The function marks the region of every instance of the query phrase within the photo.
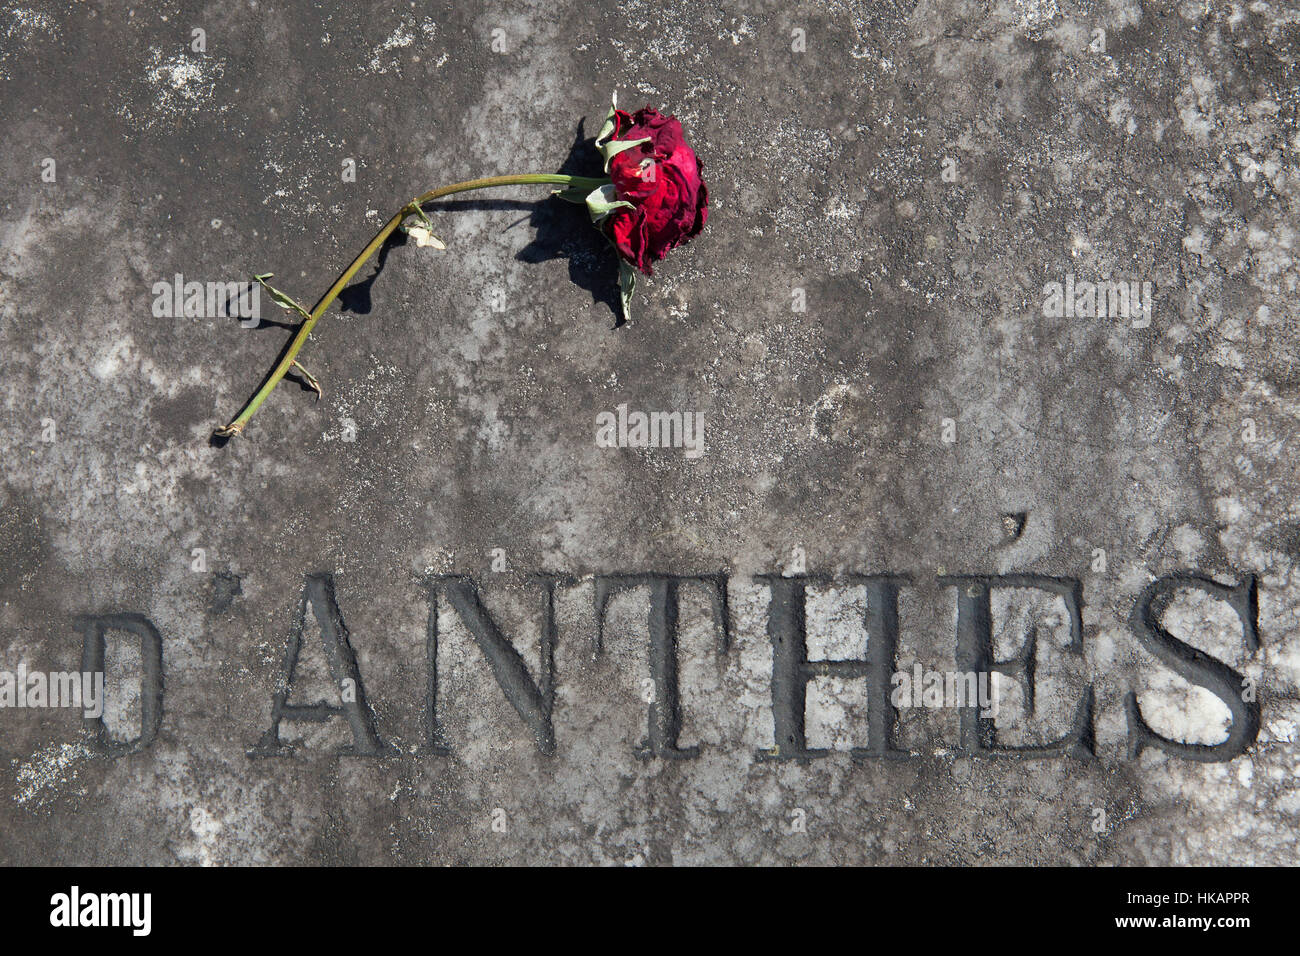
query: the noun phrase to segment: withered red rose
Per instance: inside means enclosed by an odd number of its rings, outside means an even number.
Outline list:
[[[617,153],[610,162],[610,174],[619,200],[631,203],[633,208],[619,207],[612,211],[604,227],[622,257],[647,275],[653,274],[652,263],[661,260],[669,251],[695,237],[704,227],[708,213],[708,190],[701,176],[702,164],[685,140],[679,120],[647,106],[633,114],[615,109],[615,130],[610,141],[649,141]]]

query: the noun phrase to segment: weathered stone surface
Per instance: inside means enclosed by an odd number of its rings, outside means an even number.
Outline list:
[[[0,709],[0,862],[185,863],[1294,862],[1299,799],[1300,637],[1296,219],[1299,16],[1283,3],[556,3],[6,5],[0,12],[0,396],[0,668],[61,671],[81,665],[84,615],[141,614],[162,636],[162,709],[157,738],[142,752],[98,755],[77,711]],[[610,91],[678,113],[704,162],[715,205],[706,231],[641,284],[634,322],[614,330],[615,263],[578,211],[531,187],[471,195],[430,210],[445,252],[398,245],[318,327],[302,359],[324,385],[323,401],[288,382],[228,446],[208,443],[268,371],[288,334],[264,298],[265,323],[153,317],[154,282],[241,280],[271,270],[282,289],[311,302],[391,212],[420,191],[471,176],[558,169],[600,125]],[[999,740],[1025,746],[1062,737],[1091,685],[1096,759],[970,756],[954,708],[901,710],[896,760],[849,754],[869,740],[862,678],[817,677],[807,693],[807,745],[838,751],[806,762],[774,759],[769,588],[752,576],[797,571],[829,575],[807,593],[812,656],[863,656],[863,574],[910,574],[899,594],[898,670],[956,668],[958,589],[941,576],[1037,574],[1081,582],[1082,652],[1071,656],[1065,601],[1022,588],[992,595],[993,652],[1006,661],[1036,632],[1036,712],[1026,718],[1024,684],[1004,682]],[[1229,709],[1144,648],[1128,620],[1145,586],[1181,570],[1231,585],[1258,576],[1258,651],[1225,601],[1184,590],[1162,615],[1168,631],[1255,681],[1262,717],[1257,740],[1231,762],[1194,762],[1151,748],[1129,757],[1124,699],[1133,690],[1155,732],[1204,745],[1224,739]],[[346,719],[281,725],[292,756],[259,756],[309,574],[336,597],[384,756],[337,756],[357,740]],[[544,599],[535,572],[573,576],[555,589],[553,753],[533,734],[446,594],[438,602],[438,749],[425,734],[430,574],[472,576],[487,610],[529,667],[502,677],[520,693],[543,672]],[[596,653],[598,576],[619,573],[726,574],[730,645],[722,647],[706,587],[681,585],[678,639],[682,759],[647,754],[652,584],[613,593]],[[598,448],[594,418],[618,407],[703,412],[706,450]],[[1151,282],[1151,319],[1051,314],[1050,282]],[[125,689],[148,655],[118,630],[107,635],[112,738],[135,737],[148,700]],[[290,705],[340,696],[310,609]]]

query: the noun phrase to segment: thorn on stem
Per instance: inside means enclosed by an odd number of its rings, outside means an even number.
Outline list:
[[[323,391],[317,379],[303,367],[300,363],[295,360],[293,365],[303,377],[308,387],[316,393],[318,402],[323,395]]]

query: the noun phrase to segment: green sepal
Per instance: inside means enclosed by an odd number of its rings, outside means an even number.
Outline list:
[[[575,187],[567,187],[569,188],[555,190],[550,194],[554,197],[579,205],[585,204],[588,194],[588,190]]]
[[[617,110],[617,96],[616,91],[611,94],[611,106],[604,123],[599,133],[595,139],[595,145],[599,148],[603,142],[613,135],[617,128],[616,112]]]
[[[604,169],[607,174],[610,170],[610,163],[615,156],[624,151],[651,142],[651,138],[648,137],[636,140],[618,140],[607,142],[597,147],[605,161]]]
[[[616,92],[611,94],[611,108],[599,133],[595,139],[594,144],[605,160],[604,167],[605,173],[609,172],[612,158],[625,150],[653,141],[649,137],[638,140],[610,140],[617,129],[617,100]]]
[[[619,282],[624,321],[630,322],[631,318],[630,303],[636,284],[636,269],[631,264],[620,258],[619,263]]]
[[[275,302],[287,311],[295,311],[305,318],[310,318],[310,313],[289,296],[268,284],[265,280],[274,277],[273,272],[254,276],[255,280],[264,288]]]
[[[615,187],[612,183],[603,185],[589,192],[584,200],[593,224],[599,227],[612,211],[619,208],[634,208],[633,204],[627,201],[617,199],[617,192]]]

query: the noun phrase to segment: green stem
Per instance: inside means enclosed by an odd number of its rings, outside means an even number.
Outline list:
[[[538,184],[554,184],[591,190],[608,183],[609,179],[555,174],[522,174],[489,177],[465,181],[426,192],[410,202],[389,220],[354,259],[315,306],[300,327],[276,367],[236,418],[214,433],[220,437],[231,437],[239,434],[252,416],[295,364],[297,354],[306,342],[313,327],[365,263],[410,216],[421,214],[421,205],[452,194],[491,187]]]

